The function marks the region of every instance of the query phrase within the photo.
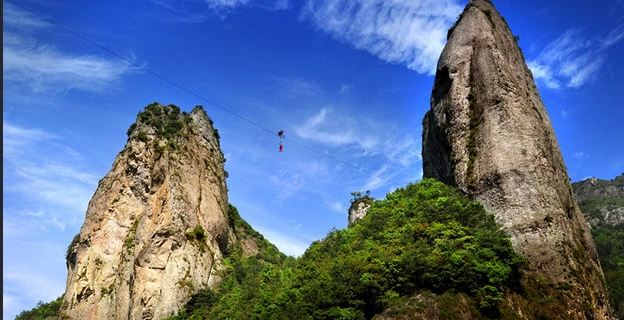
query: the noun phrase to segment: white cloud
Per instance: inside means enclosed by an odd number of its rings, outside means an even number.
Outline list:
[[[383,165],[381,168],[371,174],[366,183],[362,188],[362,190],[368,190],[373,191],[383,186],[388,184],[390,182],[388,177],[385,177],[384,174],[388,172],[389,167],[387,165]]]
[[[228,10],[243,6],[253,6],[258,7],[265,10],[275,11],[276,10],[284,10],[289,9],[291,5],[289,0],[203,0],[209,7],[215,10],[219,11]]]
[[[305,185],[304,180],[301,174],[296,173],[292,173],[291,170],[285,169],[281,169],[277,174],[270,177],[270,180],[274,187],[276,191],[278,200],[282,201],[296,194],[303,189]]]
[[[351,144],[355,144],[362,150],[366,152],[370,151],[379,144],[379,139],[372,135],[365,134],[358,129],[359,124],[357,120],[335,115],[329,116],[332,112],[330,108],[321,108],[318,113],[305,121],[303,125],[299,126],[295,131],[298,136],[302,138],[334,146],[341,146]]]
[[[36,272],[13,271],[3,272],[4,280],[17,283],[21,288],[25,289],[28,296],[36,297],[40,297],[41,300],[50,301],[58,297],[64,291],[65,287],[63,282],[55,281]]]
[[[30,129],[19,127],[5,121],[3,121],[3,135],[4,139],[3,143],[5,148],[8,147],[15,147],[25,143],[31,143],[36,141],[53,139],[58,138],[54,135],[39,129]]]
[[[529,61],[527,64],[533,75],[536,80],[541,80],[548,88],[553,89],[557,89],[561,87],[560,82],[554,78],[553,72],[549,66],[540,64],[536,61]]]
[[[574,153],[574,157],[578,159],[583,159],[588,157],[589,155],[586,153],[582,151]]]
[[[624,39],[624,24],[622,24],[617,27],[608,33],[606,37],[602,40],[602,46],[605,47],[609,47],[617,43],[623,39]]]
[[[55,48],[50,46],[19,35],[5,32],[3,43],[3,76],[5,81],[12,81],[36,91],[64,91],[70,89],[79,89],[89,91],[98,91],[120,80],[123,75],[139,70],[127,62],[112,58],[108,59],[93,55],[79,55],[62,52]]]
[[[334,173],[325,162],[321,161],[299,160],[301,161],[294,161],[286,167],[282,167],[274,174],[270,175],[269,179],[277,195],[277,200],[282,201],[295,196],[302,197],[302,191],[310,191],[305,189],[312,183],[325,183],[329,182]],[[258,178],[263,180],[266,178]]]
[[[391,140],[391,142],[386,144],[384,153],[387,157],[392,163],[397,163],[404,167],[408,167],[412,166],[414,162],[421,159],[421,151],[420,142],[414,139],[413,136],[403,136],[403,137],[396,139]]]
[[[39,28],[48,26],[49,24],[37,18],[31,14],[21,9],[7,1],[3,1],[3,22],[5,26],[9,26],[19,28]]]
[[[24,128],[5,121],[3,123],[5,192],[15,193],[22,199],[28,200],[24,205],[25,209],[11,213],[36,219],[41,224],[42,228],[50,228],[64,230],[67,225],[78,226],[81,221],[88,202],[97,184],[97,177],[92,173],[79,169],[76,152],[68,146],[64,145],[60,137],[35,128]]]
[[[68,53],[42,42],[37,41],[33,36],[36,32],[49,28],[51,25],[19,7],[8,2],[3,2],[3,22],[6,27],[3,33],[3,79],[8,82],[15,82],[20,88],[26,88],[39,92],[43,91],[62,92],[71,89],[78,89],[90,91],[97,91],[117,82],[125,74],[140,70],[133,63],[129,63],[116,58],[104,58],[94,55],[83,55]],[[129,61],[134,61],[134,57],[129,57]]]
[[[462,8],[452,0],[307,0],[301,16],[311,21],[321,30],[330,34],[336,38],[368,52],[387,62],[402,64],[420,73],[434,75],[439,55],[444,46],[448,29],[456,19]]]
[[[41,237],[37,230],[28,230],[35,232],[27,234],[20,238],[3,235],[5,243],[3,247],[6,256],[11,258],[4,260],[3,269],[3,297],[9,298],[9,303],[3,302],[3,313],[4,319],[14,319],[19,312],[33,308],[39,300],[48,302],[58,297],[64,292],[66,268],[64,258],[65,250],[67,243],[55,243],[48,238]],[[28,229],[28,225],[21,225],[16,228]]]
[[[222,10],[228,8],[235,8],[235,7],[248,4],[251,1],[247,0],[205,0],[206,4],[211,8],[213,9]]]
[[[156,5],[159,10],[151,15],[156,18],[163,21],[172,22],[201,23],[211,16],[217,15],[223,18],[230,12],[241,7],[256,7],[264,10],[273,11],[290,9],[291,5],[289,0],[182,0],[150,0],[150,2]]]
[[[563,118],[567,118],[569,116],[569,112],[567,110],[563,109],[562,111],[561,109],[561,115]]]
[[[567,31],[555,40],[548,44],[538,56],[527,63],[532,72],[535,79],[543,82],[546,87],[550,89],[558,89],[564,86],[570,88],[578,88],[593,79],[605,62],[606,56],[606,50],[623,39],[624,39],[624,25],[620,25],[608,34],[603,39],[593,38],[589,38],[577,29],[572,29]]]
[[[315,82],[310,81],[302,79],[293,78],[277,77],[273,77],[274,87],[279,94],[284,96],[300,98],[303,97],[310,97],[322,95],[323,91],[320,85]]]
[[[350,93],[353,88],[353,85],[351,84],[342,84],[338,92],[341,94],[345,94]]]
[[[320,109],[317,113],[305,120],[303,124],[298,126],[295,132],[299,137],[333,147],[355,147],[365,155],[380,155],[384,157],[391,163],[406,167],[412,166],[420,157],[420,143],[416,141],[412,135],[401,135],[389,124],[385,124],[367,119],[354,117],[336,113],[331,109],[326,107]]]
[[[342,214],[346,213],[347,211],[346,207],[344,206],[342,202],[338,201],[334,201],[336,202],[331,202],[327,204],[329,209],[332,211]]]
[[[306,251],[310,244],[310,242],[300,239],[294,237],[281,232],[259,226],[255,227],[260,233],[272,243],[279,248],[280,251],[286,254],[291,255],[297,257],[301,255]]]

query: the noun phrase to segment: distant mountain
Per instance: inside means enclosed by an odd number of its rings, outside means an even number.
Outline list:
[[[596,245],[609,293],[609,297],[619,319],[624,319],[624,173],[611,180],[606,180],[591,178],[573,184],[573,189],[579,206],[592,228],[591,232]]]
[[[607,226],[616,226],[624,224],[624,173],[611,180],[605,180],[594,178],[593,177],[573,184],[573,189],[579,206],[592,227]]]

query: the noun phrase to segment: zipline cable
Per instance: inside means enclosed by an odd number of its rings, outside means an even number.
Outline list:
[[[61,24],[51,19],[44,17],[37,13],[11,0],[6,0],[24,10],[39,19],[54,25],[80,39],[113,56],[125,62],[130,66],[142,70],[164,82],[169,84],[233,116],[265,132],[274,136],[276,132],[229,109],[217,103],[212,101],[204,96],[153,71],[144,66],[130,60],[114,51],[109,49]],[[288,138],[283,139],[309,151],[313,152],[351,168],[378,178],[388,182],[398,183],[389,178],[383,177],[376,173],[359,166],[350,163],[335,157],[328,153],[318,149],[314,148],[296,140]]]

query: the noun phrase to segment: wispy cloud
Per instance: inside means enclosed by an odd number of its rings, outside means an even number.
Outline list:
[[[298,160],[291,163],[288,167],[284,167],[278,170],[274,174],[270,175],[269,179],[274,188],[277,195],[277,200],[280,201],[296,196],[301,197],[303,192],[312,182],[319,183],[328,183],[334,173],[326,163],[322,161],[306,160]]]
[[[15,282],[19,284],[22,288],[26,289],[26,293],[30,296],[36,296],[43,297],[46,301],[50,301],[58,297],[64,290],[64,283],[55,281],[36,272],[10,271],[3,274],[6,281]]]
[[[541,81],[547,88],[554,89],[558,89],[564,87],[573,88],[577,88],[592,80],[603,65],[606,59],[606,51],[612,46],[624,39],[624,25],[620,25],[603,37],[595,38],[588,38],[580,29],[572,29],[567,31],[555,40],[548,44],[542,51],[537,58],[529,61],[528,65],[532,72],[535,79]]]
[[[3,1],[3,22],[5,26],[9,26],[19,28],[38,28],[47,27],[49,24],[35,17],[31,13],[26,12],[7,1]]]
[[[48,228],[64,230],[67,225],[78,225],[97,182],[97,178],[93,173],[79,169],[77,152],[63,143],[60,137],[35,128],[26,128],[4,121],[3,125],[5,184],[5,192],[13,193],[28,203],[19,211],[11,211],[13,215],[17,215],[37,220],[43,228]],[[14,195],[11,199],[16,199]]]
[[[289,235],[282,232],[260,226],[255,228],[272,243],[276,246],[283,252],[296,257],[302,255],[309,246],[312,241],[306,241]]]
[[[251,0],[205,0],[206,4],[211,8],[215,9],[220,10],[227,8],[233,8],[239,6],[248,4]]]
[[[295,131],[299,137],[334,146],[340,146],[352,144],[356,145],[362,150],[367,152],[372,150],[379,142],[378,138],[360,131],[357,123],[347,123],[358,121],[335,115],[331,116],[332,110],[328,108],[321,108],[319,112],[308,119],[300,126]]]
[[[447,31],[460,13],[462,8],[454,1],[450,0],[307,0],[302,11],[302,17],[311,21],[321,30],[330,34],[339,40],[351,44],[354,48],[365,50],[387,62],[402,64],[419,73],[433,75],[439,55],[445,44]]]
[[[342,214],[345,214],[347,211],[346,207],[344,206],[342,202],[338,201],[334,201],[327,204],[328,208],[332,211]]]
[[[362,188],[362,190],[367,190],[372,191],[377,189],[383,186],[388,184],[388,179],[385,175],[387,172],[389,168],[387,165],[383,165],[382,167],[373,173],[371,175],[368,179],[365,184]]]
[[[46,44],[42,44],[30,38],[10,33],[4,33],[3,48],[3,76],[5,81],[12,81],[36,91],[64,91],[70,89],[79,89],[89,91],[98,91],[120,80],[122,76],[139,70],[128,63],[117,59],[108,59],[93,55],[79,55],[63,52]]]
[[[273,87],[281,95],[289,97],[297,97],[295,98],[318,96],[324,94],[324,91],[318,83],[302,79],[294,78],[277,77],[273,77]]]
[[[256,7],[264,10],[273,11],[290,9],[291,5],[289,0],[185,0],[181,1],[177,0],[150,0],[159,10],[151,15],[160,20],[170,22],[201,23],[211,16],[217,15],[223,18],[227,16],[227,14],[240,7]]]
[[[293,170],[283,169],[276,174],[270,177],[270,181],[276,190],[278,200],[281,201],[290,197],[296,194],[303,189],[304,185],[304,179],[301,174],[294,172],[290,172]]]
[[[124,74],[140,71],[133,64],[114,58],[105,58],[94,55],[84,55],[69,53],[37,40],[34,34],[51,26],[50,25],[11,3],[4,2],[3,7],[4,12],[3,21],[4,25],[10,27],[3,30],[3,79],[35,92],[62,92],[71,89],[77,89],[89,91],[98,91],[118,82]],[[134,61],[134,57],[130,55],[129,60]]]
[[[29,235],[31,239],[25,240],[9,236],[3,234],[4,243],[11,243],[3,247],[6,257],[10,257],[10,263],[6,258],[3,267],[3,319],[13,319],[21,311],[35,307],[37,301],[50,301],[61,295],[65,288],[65,282],[64,275],[66,270],[64,258],[64,251],[66,244],[53,243],[39,234],[37,230],[31,230],[35,233]],[[23,225],[12,225],[11,227],[24,229],[28,227]],[[5,230],[9,227],[5,223]]]
[[[578,159],[583,159],[588,157],[590,156],[586,153],[582,151],[580,151],[575,153],[574,152],[574,157]]]
[[[324,107],[306,120],[296,128],[295,133],[302,138],[332,147],[354,147],[359,150],[365,155],[382,155],[391,163],[406,167],[413,165],[415,161],[420,160],[420,145],[412,135],[401,135],[390,125],[355,117],[351,115],[338,114],[328,107]]]

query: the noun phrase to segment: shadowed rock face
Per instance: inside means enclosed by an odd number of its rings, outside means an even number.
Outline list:
[[[528,283],[538,278],[557,290],[568,314],[560,316],[569,319],[612,319],[605,294],[603,275],[598,261],[595,247],[586,222],[574,200],[565,166],[548,116],[515,38],[504,20],[488,0],[473,0],[468,5],[454,28],[449,33],[449,38],[438,63],[430,110],[423,121],[423,156],[424,176],[436,178],[457,187],[483,204],[511,236],[513,247],[527,259],[528,265],[523,275],[523,289],[529,292]],[[530,315],[532,310],[522,310],[522,302],[513,307],[526,316]]]
[[[139,116],[136,126],[131,127],[127,144],[114,161],[112,169],[100,182],[87,210],[84,224],[69,248],[67,257],[68,275],[62,313],[73,319],[159,319],[172,315],[182,307],[191,295],[202,288],[213,286],[220,280],[215,274],[221,265],[222,253],[228,242],[235,241],[227,216],[227,189],[225,181],[224,160],[215,131],[210,120],[202,108],[198,107],[189,114],[179,112],[177,107],[152,104]]]

